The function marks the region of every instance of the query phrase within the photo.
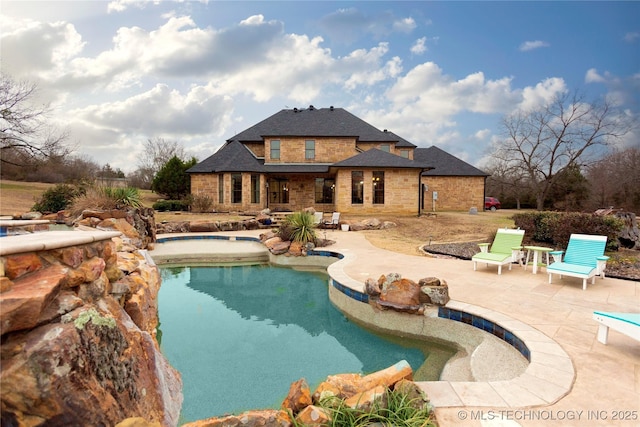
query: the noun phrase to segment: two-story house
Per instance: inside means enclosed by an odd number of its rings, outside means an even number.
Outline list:
[[[316,108],[310,106],[305,109],[285,109],[230,138],[217,152],[188,170],[191,178],[191,192],[195,195],[206,195],[212,198],[216,211],[257,211],[268,208],[274,211],[295,211],[310,207],[323,212],[338,211],[345,214],[364,215],[382,214],[417,215],[423,210],[431,211],[434,207],[433,192],[445,187],[442,181],[428,183],[438,175],[425,176],[439,167],[432,161],[439,159],[449,166],[465,165],[475,170],[473,175],[468,175],[469,170],[464,171],[472,182],[454,184],[460,188],[446,187],[447,195],[437,196],[446,198],[458,193],[465,194],[459,202],[448,203],[447,209],[467,209],[472,205],[483,207],[485,173],[436,148],[432,159],[427,149],[419,149],[413,144],[386,130],[381,131],[341,108]]]

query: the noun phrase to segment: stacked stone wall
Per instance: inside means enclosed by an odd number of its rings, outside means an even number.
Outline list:
[[[357,154],[355,137],[324,137],[304,138],[279,138],[280,142],[280,159],[271,159],[270,154],[270,140],[266,141],[265,146],[265,161],[268,163],[335,163],[353,156]],[[315,155],[313,159],[306,159],[305,152],[305,140],[315,140]]]
[[[435,205],[435,211],[467,211],[474,206],[480,213],[484,208],[484,195],[485,181],[484,177],[454,176],[447,176],[435,177],[429,176],[427,177],[422,177],[422,183],[428,185],[428,190],[425,194],[424,211],[433,211]],[[439,194],[434,205],[432,197],[434,190]]]
[[[3,237],[19,248],[17,239],[40,237],[42,242],[53,242],[50,249],[6,252],[0,258],[2,291],[0,295],[1,370],[0,375],[2,425],[115,425],[126,418],[142,416],[147,420],[162,426],[177,426],[182,400],[182,387],[180,375],[163,356],[156,341],[157,313],[157,296],[161,281],[158,269],[143,250],[133,244],[145,239],[112,232],[100,240],[101,231],[90,232],[99,239],[90,243],[78,243],[85,237],[84,231],[46,232],[36,235]],[[102,228],[111,222],[103,220]],[[115,226],[123,224],[113,220]]]
[[[377,215],[386,214],[405,215],[418,214],[418,205],[417,196],[419,189],[419,180],[418,171],[414,169],[397,169],[384,171],[385,190],[384,197],[384,204],[373,204],[373,170],[364,169],[363,204],[352,204],[352,180],[351,170],[342,170],[338,172],[336,192],[335,196],[336,202],[336,210],[344,214],[363,215]]]

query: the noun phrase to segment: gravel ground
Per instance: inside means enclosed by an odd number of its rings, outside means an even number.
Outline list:
[[[434,255],[437,257],[446,257],[470,260],[472,256],[479,251],[477,243],[473,242],[467,242],[465,243],[453,243],[425,245],[421,248],[426,252]],[[614,278],[637,281],[640,281],[640,262],[631,263],[627,262],[616,262],[616,258],[625,258],[626,251],[638,253],[638,251],[622,250],[613,256],[611,261],[607,263],[606,276]]]

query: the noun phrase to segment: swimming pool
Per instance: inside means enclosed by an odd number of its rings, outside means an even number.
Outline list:
[[[158,297],[160,322],[158,336],[162,351],[174,367],[182,373],[184,400],[181,422],[185,422],[252,409],[277,408],[285,397],[292,382],[304,377],[312,389],[328,376],[338,373],[373,372],[405,360],[424,377],[419,380],[437,379],[439,371],[454,351],[443,347],[430,348],[426,341],[401,339],[373,334],[351,322],[332,305],[327,296],[328,275],[319,271],[302,271],[269,265],[201,267],[162,267],[163,283]],[[419,369],[428,357],[432,369]]]

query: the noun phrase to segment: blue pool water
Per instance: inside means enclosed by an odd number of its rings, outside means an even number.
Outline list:
[[[162,351],[171,363],[182,374],[184,398],[181,423],[253,409],[278,408],[287,394],[291,383],[304,377],[312,390],[329,375],[340,373],[370,373],[390,366],[405,359],[415,371],[425,362],[424,343],[409,343],[409,347],[397,344],[364,330],[348,320],[330,303],[327,293],[328,279],[325,273],[302,271],[266,265],[225,267],[183,267],[162,269],[163,282],[159,294],[159,313],[160,323],[158,335]]]

